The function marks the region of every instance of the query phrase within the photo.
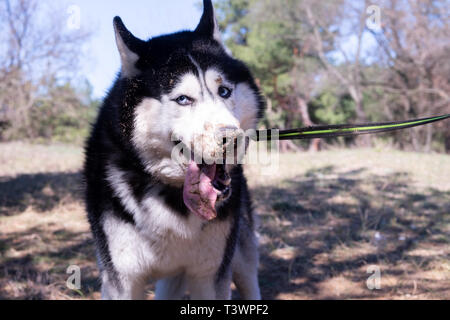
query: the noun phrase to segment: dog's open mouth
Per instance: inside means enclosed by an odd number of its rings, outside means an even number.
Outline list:
[[[231,194],[231,179],[225,169],[224,165],[218,164],[207,165],[203,164],[199,165],[195,161],[191,161],[188,167],[185,179],[183,194],[183,199],[186,206],[193,212],[203,219],[210,221],[217,217],[216,207],[216,203],[227,199]]]

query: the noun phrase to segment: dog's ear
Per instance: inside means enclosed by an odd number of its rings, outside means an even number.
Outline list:
[[[199,35],[208,37],[214,39],[219,42],[221,42],[221,37],[219,28],[215,14],[213,5],[211,0],[203,0],[204,10],[200,22],[195,31]]]
[[[120,54],[121,62],[121,76],[126,78],[130,78],[135,76],[139,74],[140,70],[136,67],[136,63],[139,59],[139,56],[145,46],[146,42],[135,37],[125,26],[122,21],[120,17],[115,17],[113,21],[115,32],[115,36],[118,49]]]

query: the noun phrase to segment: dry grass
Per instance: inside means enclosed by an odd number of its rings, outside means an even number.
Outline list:
[[[247,170],[256,208],[260,216],[261,254],[260,281],[264,299],[450,299],[450,156],[416,154],[385,150],[347,150],[309,154],[283,155],[277,174],[269,177],[261,175],[257,166],[249,166]],[[36,146],[18,143],[0,145],[0,299],[90,299],[99,297],[94,250],[82,203],[79,173],[83,155],[79,148],[64,146]],[[75,292],[65,288],[67,266],[75,264],[82,269],[82,291]],[[366,285],[367,269],[372,264],[381,268],[381,290],[369,290]]]

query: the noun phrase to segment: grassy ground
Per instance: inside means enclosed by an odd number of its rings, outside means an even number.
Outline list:
[[[263,297],[269,299],[450,299],[450,157],[443,155],[426,155],[384,150],[346,150],[309,154],[283,155],[276,175],[264,176],[258,166],[248,166],[247,172],[260,222],[261,263],[260,280]],[[86,299],[99,298],[99,290],[93,245],[84,213],[80,188],[80,168],[83,156],[80,148],[64,146],[35,146],[18,143],[0,145],[0,299]],[[65,284],[67,277],[66,270],[69,265],[81,266],[82,288],[79,292],[69,290]],[[381,290],[368,290],[366,283],[368,266],[379,266],[381,273]]]

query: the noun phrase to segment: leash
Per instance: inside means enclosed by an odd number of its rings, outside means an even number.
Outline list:
[[[258,130],[256,133],[256,141],[283,140],[317,139],[344,136],[355,136],[365,134],[370,134],[394,131],[428,124],[439,121],[445,120],[450,118],[450,114],[427,118],[404,121],[380,123],[358,124],[352,125],[352,124],[317,126],[296,129],[282,130],[275,129],[267,130]],[[278,134],[278,139],[276,135],[272,140],[272,134],[273,130],[277,130]]]

